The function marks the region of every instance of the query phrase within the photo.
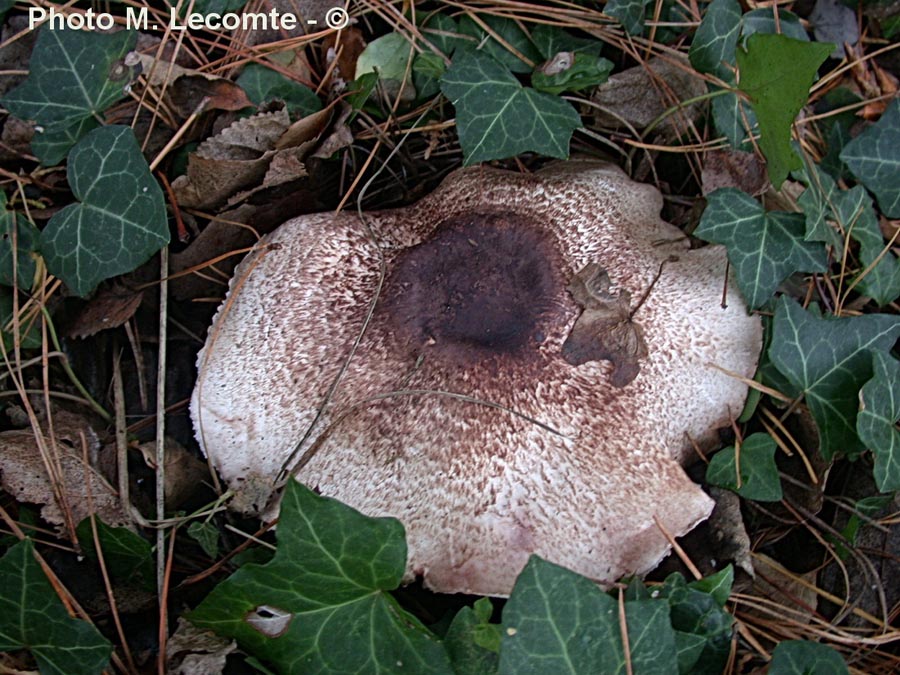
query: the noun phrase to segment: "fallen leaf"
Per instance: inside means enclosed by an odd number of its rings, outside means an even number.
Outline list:
[[[72,324],[68,327],[66,334],[71,337],[85,338],[107,329],[115,328],[124,324],[133,316],[143,299],[143,292],[130,290],[118,284],[112,287],[103,289],[96,294],[78,314]]]
[[[623,127],[623,122],[642,130],[677,103],[706,94],[705,82],[693,72],[687,61],[673,61],[671,56],[666,59],[654,58],[642,65],[633,67],[614,75],[603,85],[597,88],[591,98],[600,108],[595,117],[595,125],[616,128]],[[657,130],[672,139],[685,131],[687,121],[696,121],[704,110],[700,103],[694,103],[660,122]]]
[[[702,186],[702,192],[705,196],[719,188],[732,187],[752,195],[757,196],[763,193],[767,186],[767,178],[764,164],[755,154],[728,149],[711,151],[706,154],[701,176]]]
[[[85,466],[82,457],[82,433],[87,442],[89,456],[100,448],[97,436],[87,420],[73,413],[57,409],[53,414],[53,424],[63,491],[74,522],[79,522],[93,513],[112,526],[131,526],[131,520],[123,511],[116,491],[93,467]],[[31,430],[14,430],[0,433],[0,445],[3,449],[0,459],[3,489],[19,501],[43,505],[40,515],[49,523],[57,527],[57,531],[63,533],[65,520],[40,454],[34,434]],[[48,447],[52,447],[46,434]]]
[[[211,631],[198,628],[183,618],[179,618],[177,627],[166,643],[167,672],[177,675],[221,675],[224,671],[228,656],[238,649],[235,641],[220,637]]]
[[[834,43],[836,47],[829,57],[836,59],[844,58],[845,52],[844,43],[856,47],[860,37],[856,14],[854,10],[837,0],[817,0],[809,17],[809,21],[813,28],[814,35],[817,41],[825,43]]]
[[[636,377],[640,369],[639,361],[648,355],[641,326],[632,320],[630,305],[630,293],[623,289],[616,296],[610,293],[611,283],[607,274],[597,263],[590,263],[575,275],[568,287],[569,292],[583,310],[562,347],[563,358],[572,365],[579,365],[591,361],[608,360],[614,365],[611,380],[615,387],[624,387]]]
[[[208,464],[189,452],[180,444],[170,437],[166,437],[164,445],[165,457],[165,487],[166,507],[171,510],[175,510],[190,498],[197,491],[200,484],[209,478]],[[138,444],[138,449],[141,453],[147,466],[153,469],[156,464],[156,445],[155,441]]]

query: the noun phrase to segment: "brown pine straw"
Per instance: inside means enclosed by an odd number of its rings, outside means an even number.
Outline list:
[[[620,586],[618,589],[618,619],[624,655],[624,661],[627,675],[633,675],[632,663],[630,645],[627,627],[627,618],[624,599],[624,589]]]

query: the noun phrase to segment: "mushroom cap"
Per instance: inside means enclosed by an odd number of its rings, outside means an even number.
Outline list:
[[[200,355],[191,411],[200,444],[247,511],[272,511],[273,485],[285,463],[300,481],[371,516],[396,516],[406,527],[408,547],[407,581],[418,575],[435,591],[507,595],[530,554],[537,554],[604,584],[652,569],[670,549],[661,527],[679,537],[708,516],[714,503],[681,468],[741,411],[747,386],[719,368],[751,378],[761,346],[761,327],[729,283],[725,303],[726,257],[721,246],[690,250],[684,233],[659,218],[663,198],[654,187],[633,182],[613,164],[561,162],[529,176],[477,166],[452,173],[435,192],[410,207],[378,212],[305,215],[284,223],[240,264]]]

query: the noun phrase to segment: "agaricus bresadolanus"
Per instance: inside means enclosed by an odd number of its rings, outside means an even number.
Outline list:
[[[663,198],[654,187],[633,182],[615,166],[596,162],[568,162],[528,175],[478,167],[455,171],[433,194],[406,208],[378,212],[305,215],[284,223],[241,263],[198,360],[199,376],[190,408],[201,445],[247,511],[274,512],[273,488],[284,469],[308,486],[372,516],[394,516],[404,523],[409,547],[407,581],[419,574],[433,591],[505,595],[533,552],[604,584],[652,569],[670,548],[663,530],[680,537],[709,515],[714,503],[681,468],[697,456],[692,444],[709,445],[743,406],[747,386],[722,370],[751,377],[761,345],[761,326],[726,280],[726,255],[720,246],[690,250],[684,233],[659,218]]]

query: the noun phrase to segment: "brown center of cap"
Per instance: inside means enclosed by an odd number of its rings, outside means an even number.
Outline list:
[[[443,356],[456,365],[480,362],[495,356],[523,357],[536,345],[543,341],[549,322],[563,317],[563,304],[566,292],[560,257],[554,237],[533,219],[515,212],[465,214],[449,218],[438,225],[429,239],[400,253],[394,261],[385,287],[383,309],[395,335],[416,350],[427,349],[429,354]]]

